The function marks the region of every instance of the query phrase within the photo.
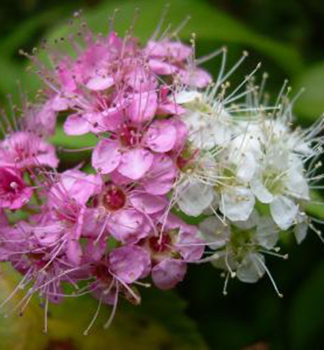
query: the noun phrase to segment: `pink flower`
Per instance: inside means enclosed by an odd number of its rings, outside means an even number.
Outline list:
[[[161,289],[165,290],[174,288],[177,284],[183,280],[186,273],[187,267],[185,263],[181,260],[171,259],[173,258],[168,258],[163,260],[158,264],[153,267],[152,272],[152,278],[156,286]]]
[[[20,171],[13,168],[8,168],[0,167],[0,208],[5,208],[13,210],[18,209],[28,203],[31,197],[33,192],[32,188],[27,185],[24,181],[22,175]]]
[[[123,247],[117,248],[112,251],[109,256],[109,264],[111,273],[117,278],[127,284],[131,284],[137,280],[147,277],[150,272],[151,263],[149,255],[147,251],[140,247],[136,246],[125,246]]]
[[[28,110],[23,112],[26,114],[23,120],[24,124],[24,129],[32,132],[38,135],[48,136],[54,134],[56,126],[57,118],[57,113],[58,111],[67,109],[67,104],[62,105],[58,96],[54,97],[50,97],[45,103],[41,105],[37,105],[30,109],[26,109]]]
[[[145,175],[142,180],[142,184],[146,191],[151,194],[156,195],[163,195],[169,192],[172,188],[173,184],[178,172],[176,167],[172,159],[168,155],[164,154],[156,154],[154,158],[152,165]]]
[[[153,72],[160,75],[170,75],[178,78],[184,84],[201,88],[207,86],[212,80],[212,76],[202,69],[198,68],[192,64],[193,58],[193,52],[192,48],[180,42],[173,42],[169,40],[165,40],[161,42],[149,41],[145,50],[146,53],[149,58],[149,65]]]
[[[59,161],[56,155],[55,147],[44,141],[43,139],[32,132],[23,131],[19,131],[13,133],[3,141],[0,142],[0,165],[10,166],[22,169],[45,166],[56,168],[58,165]]]
[[[146,172],[151,168],[154,158],[154,153],[164,153],[170,151],[176,142],[177,132],[174,126],[166,120],[160,120],[154,122],[145,130],[128,125],[122,127],[117,134],[114,139],[105,139],[99,142],[92,155],[92,164],[95,169],[103,174],[108,174],[116,170],[123,175],[133,180],[137,180],[143,177]]]
[[[179,282],[183,280],[187,267],[187,263],[197,261],[202,257],[204,250],[204,242],[197,237],[197,229],[193,226],[185,224],[178,218],[170,214],[167,218],[160,218],[161,223],[156,226],[163,228],[163,232],[159,232],[157,237],[154,233],[143,243],[144,247],[150,251],[152,259],[152,277],[155,285],[161,289],[169,289],[174,287]]]
[[[68,170],[63,173],[59,175],[59,179],[51,188],[49,192],[48,202],[50,206],[56,208],[62,206],[69,205],[65,200],[69,200],[71,205],[73,205],[72,201],[80,205],[85,205],[89,199],[91,197],[99,192],[102,185],[102,182],[100,176],[94,175],[89,175],[82,172],[76,169],[71,169],[73,170]]]
[[[57,182],[53,184],[49,190],[47,207],[52,215],[47,215],[46,218],[41,220],[41,226],[48,227],[47,231],[48,235],[55,234],[55,230],[58,230],[57,244],[62,245],[66,253],[68,260],[74,265],[79,265],[83,254],[80,242],[81,237],[84,229],[93,218],[87,214],[87,209],[86,204],[91,197],[98,192],[101,186],[101,180],[98,176],[85,174],[78,170],[73,169],[65,172],[61,174]]]
[[[154,196],[145,192],[141,187],[133,188],[125,186],[119,186],[112,183],[106,183],[102,189],[98,201],[98,209],[101,216],[105,218],[105,225],[112,236],[117,240],[127,244],[133,244],[146,237],[152,228],[152,220],[150,216],[163,211],[167,204],[166,198],[159,196]]]

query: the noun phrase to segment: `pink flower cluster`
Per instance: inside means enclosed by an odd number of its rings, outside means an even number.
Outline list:
[[[74,296],[90,293],[101,302],[117,306],[119,295],[136,304],[140,302],[139,286],[147,286],[149,277],[159,289],[171,289],[185,277],[188,263],[200,261],[204,251],[204,244],[198,236],[196,227],[185,223],[171,212],[173,205],[168,194],[179,176],[179,172],[186,161],[183,156],[188,134],[187,125],[180,119],[185,110],[175,100],[173,92],[176,86],[204,87],[211,82],[210,74],[195,66],[193,47],[168,39],[148,42],[143,48],[134,37],[119,38],[114,31],[106,37],[94,35],[88,31],[83,35],[83,47],[74,42],[75,54],[53,54],[55,70],[49,70],[32,57],[45,84],[45,97],[43,103],[24,111],[18,126],[3,122],[5,138],[0,144],[0,261],[7,261],[23,275],[20,287],[30,286],[26,296],[17,307],[22,311],[36,292],[46,304],[50,301],[58,304],[67,293],[65,285],[75,287]],[[61,171],[54,146],[49,143],[48,137],[54,134],[61,117],[65,116],[63,127],[66,134],[71,136],[91,133],[97,136],[98,142],[91,152],[92,171],[84,172],[81,165],[72,169]],[[28,214],[29,218],[13,223],[12,214],[17,211]],[[86,283],[81,289],[76,285],[82,281]]]

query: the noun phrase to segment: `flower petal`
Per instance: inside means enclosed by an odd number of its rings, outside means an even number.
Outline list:
[[[156,152],[160,152],[162,153],[170,151],[173,147],[176,141],[177,135],[177,131],[174,126],[167,121],[155,121],[149,128],[146,134],[146,145],[152,150]]]
[[[158,264],[152,269],[152,278],[156,286],[161,289],[164,290],[170,289],[176,286],[177,283],[183,280],[186,272],[186,264],[182,260],[178,260],[169,258],[162,261]]]
[[[125,176],[134,180],[140,179],[150,168],[152,164],[154,158],[153,154],[149,151],[144,149],[132,149],[122,155],[121,161],[118,170],[121,174]]]
[[[110,140],[101,140],[98,144],[94,150],[92,156],[92,165],[98,172],[102,172],[103,174],[107,174],[111,172],[117,168],[120,163],[122,156],[119,147],[118,143]]]
[[[147,214],[153,214],[158,212],[162,210],[167,206],[168,202],[165,197],[159,196],[155,196],[150,194],[144,193],[136,193],[131,195],[130,201],[134,207],[135,208],[140,211]]]
[[[86,87],[91,90],[95,91],[99,91],[108,89],[115,84],[113,77],[109,76],[102,76],[98,75],[93,77],[87,82]]]
[[[157,108],[157,95],[153,90],[148,92],[144,92],[133,94],[130,105],[128,109],[128,116],[130,120],[136,123],[144,123],[150,121],[154,116],[156,112]]]
[[[89,132],[91,128],[91,125],[89,121],[81,115],[79,114],[73,114],[69,116],[68,116],[63,126],[64,132],[68,135],[83,135]]]
[[[270,205],[270,210],[272,217],[275,222],[282,230],[286,230],[291,226],[293,225],[294,221],[295,220],[298,213],[299,206],[296,204],[290,199],[284,196],[277,196],[274,200]]]
[[[183,186],[179,187],[178,204],[181,210],[186,214],[190,216],[194,216],[196,217],[202,214],[205,209],[209,207],[213,200],[213,188],[207,185],[199,183],[191,183],[189,184],[184,184]]]
[[[222,194],[222,198],[220,202],[220,211],[228,218],[233,221],[244,221],[248,219],[252,212],[254,207],[255,201],[255,197],[249,189],[242,187],[234,187],[228,189]]]
[[[241,281],[247,283],[254,283],[258,281],[264,274],[265,270],[263,266],[260,262],[260,259],[264,264],[264,259],[263,255],[255,253],[249,253],[243,260],[240,266],[237,270],[236,272],[237,274],[237,278]]]
[[[133,246],[125,246],[123,247],[117,248],[112,251],[109,256],[109,260],[110,268],[113,274],[114,274],[126,284],[130,284],[134,282],[140,278],[143,278],[147,276],[150,270],[151,263],[149,253],[141,247]]]
[[[165,194],[171,190],[174,181],[177,174],[176,168],[171,158],[164,154],[158,154],[154,156],[154,160],[151,167],[143,179],[143,185],[146,191],[151,194],[157,195],[161,195]]]
[[[199,224],[199,228],[202,235],[208,245],[212,249],[217,249],[224,246],[229,241],[230,235],[230,226],[228,225],[225,226],[221,220],[216,217],[207,218]]]
[[[271,203],[274,199],[274,197],[259,178],[253,178],[250,184],[251,185],[251,189],[254,194],[261,203]]]

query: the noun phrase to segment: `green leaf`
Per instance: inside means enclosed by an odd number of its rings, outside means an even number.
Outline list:
[[[324,111],[324,62],[321,62],[303,72],[296,80],[294,85],[300,88],[304,88],[305,90],[300,97],[296,103],[295,107],[295,111],[302,116],[308,121],[313,121],[317,119]]]
[[[1,51],[3,57],[9,58],[16,53],[18,54],[18,50],[23,47],[30,38],[37,33],[39,36],[39,31],[45,26],[47,26],[56,22],[58,18],[61,18],[64,10],[63,8],[51,8],[49,11],[43,12],[37,15],[32,16],[26,19],[9,35],[2,39],[0,43]]]
[[[320,219],[323,219],[324,221],[324,200],[321,194],[317,191],[312,191],[311,195],[312,201],[312,203],[308,204],[306,208],[307,213]]]
[[[109,344],[109,349],[120,350],[128,349],[137,350],[148,349],[152,350],[159,349],[201,350],[206,349],[205,344],[198,332],[194,323],[184,314],[185,304],[175,293],[158,291],[151,288],[143,293],[143,300],[142,305],[135,307],[121,301],[115,318],[109,330],[103,330],[103,324],[107,321],[112,307],[102,306],[100,314],[88,336],[84,336],[83,332],[88,326],[97,308],[98,301],[89,296],[77,298],[67,298],[61,305],[51,305],[48,321],[49,331],[45,337],[42,333],[43,325],[43,312],[34,300],[30,304],[23,317],[12,316],[6,319],[0,318],[0,349],[27,350],[39,350],[49,348],[49,344],[70,344],[73,349],[80,350],[94,349],[99,350],[106,350]],[[4,294],[8,295],[18,282],[17,274],[7,267],[0,282],[0,303]],[[22,298],[23,293],[19,292],[8,305],[8,310]]]
[[[14,63],[2,56],[1,58],[0,56],[0,70],[2,73],[0,81],[0,93],[3,97],[10,93],[11,94],[16,88],[17,90],[17,82],[20,78],[24,70],[22,67]]]
[[[293,300],[290,315],[290,333],[292,348],[297,350],[312,349],[312,344],[316,345],[316,335],[323,331],[324,314],[321,310],[321,305],[323,304],[324,284],[324,265],[323,261],[298,290]]]
[[[65,134],[62,124],[58,124],[56,128],[56,131],[55,135],[50,138],[50,142],[59,147],[63,147],[69,149],[83,148],[92,147],[96,145],[98,141],[97,137],[93,134],[89,133],[84,135],[78,136],[72,136]]]

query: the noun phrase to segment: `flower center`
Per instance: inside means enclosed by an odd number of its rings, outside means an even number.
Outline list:
[[[115,211],[120,209],[124,207],[126,203],[126,199],[127,199],[126,195],[122,189],[115,185],[111,184],[107,186],[102,198],[102,203],[105,208],[110,211]]]
[[[270,170],[264,177],[264,181],[265,185],[270,192],[275,195],[281,194],[283,190],[284,186],[284,177],[279,173],[275,171],[271,172]]]
[[[150,245],[150,247],[154,252],[158,253],[162,253],[168,250],[170,250],[170,245],[171,241],[169,235],[164,234],[162,237],[162,239],[159,237],[151,237],[149,241]]]
[[[0,191],[3,195],[6,194],[16,194],[18,191],[22,189],[22,184],[20,179],[15,175],[5,169],[0,169]]]
[[[141,140],[141,136],[137,129],[135,127],[129,126],[124,126],[121,131],[119,137],[119,139],[122,145],[126,147],[133,147],[139,144]]]

